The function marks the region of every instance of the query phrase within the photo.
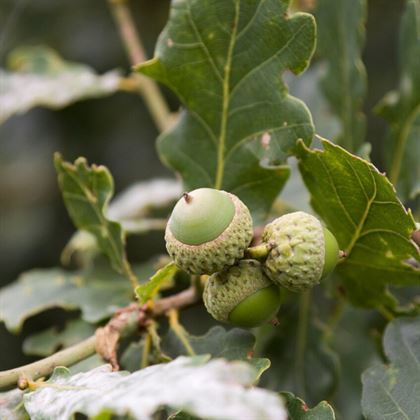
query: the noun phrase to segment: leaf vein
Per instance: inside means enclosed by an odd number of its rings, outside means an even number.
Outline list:
[[[369,215],[372,203],[376,197],[377,189],[376,182],[372,174],[371,170],[368,171],[372,180],[372,184],[374,188],[371,197],[367,200],[367,204],[364,212],[360,221],[356,227],[356,229],[349,244],[347,248],[347,253],[350,254],[352,249],[353,249],[354,245],[361,236],[361,232],[364,226]],[[351,161],[346,160],[346,162],[349,162],[350,166],[353,167]],[[353,171],[356,172],[354,168]],[[368,194],[367,197],[368,199]]]
[[[293,34],[283,47],[277,51],[271,56],[262,62],[257,66],[253,68],[240,79],[233,88],[231,92],[231,98],[233,98],[244,81],[250,77],[254,73],[259,71],[262,67],[283,53],[290,45],[300,34],[309,24],[305,23],[295,32]]]
[[[277,127],[271,127],[260,130],[251,134],[244,138],[239,142],[236,143],[230,150],[226,156],[226,162],[227,162],[234,152],[244,144],[251,140],[255,137],[264,133],[273,133],[289,129],[297,128],[306,126],[311,127],[311,123],[300,123],[296,124],[292,124],[287,126],[282,125]]]
[[[210,64],[216,76],[220,83],[223,83],[223,79],[213,59],[207,46],[204,42],[198,29],[193,19],[191,11],[190,0],[187,0],[188,19],[196,37],[198,41],[201,45],[204,52],[207,57]]]
[[[384,385],[383,382],[380,382],[380,385],[384,391],[391,401],[395,406],[398,411],[399,412],[403,415],[405,419],[410,420],[409,418],[402,409],[398,403],[394,398],[389,392]]]
[[[334,178],[332,177],[328,167],[323,161],[321,157],[317,152],[315,155],[326,173],[330,181],[330,183],[337,197],[338,202],[344,214],[353,227],[357,228],[356,224],[351,217],[343,203],[339,194],[336,186],[334,180]]]
[[[249,30],[257,16],[258,16],[260,10],[262,6],[266,1],[267,0],[261,0],[254,13],[250,20],[248,22],[246,26],[239,32],[237,36],[237,40],[238,40]]]

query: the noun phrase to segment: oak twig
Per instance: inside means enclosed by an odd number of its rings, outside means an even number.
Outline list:
[[[110,7],[119,30],[121,38],[123,42],[131,63],[134,66],[146,61],[146,54],[136,27],[130,10],[127,4],[128,0],[109,0]],[[151,114],[154,121],[160,132],[165,131],[170,125],[172,121],[172,115],[167,104],[156,83],[151,79],[137,73],[133,75],[133,80],[137,82],[137,90],[142,96]]]
[[[150,309],[147,305],[139,306],[136,304],[132,304],[118,311],[114,317],[110,320],[106,326],[98,329],[96,334],[85,340],[75,345],[33,363],[10,370],[0,372],[0,389],[6,389],[14,386],[18,383],[19,379],[27,378],[33,381],[37,379],[48,375],[52,373],[55,367],[60,366],[70,366],[90,356],[99,350],[102,356],[103,350],[103,343],[100,345],[98,338],[107,331],[117,332],[118,337],[123,336],[136,328],[145,326],[148,320],[165,314],[172,309],[178,309],[193,305],[199,301],[200,297],[196,292],[195,288],[191,287],[175,295],[156,301]],[[115,344],[115,337],[111,336],[111,345]]]
[[[17,384],[20,378],[25,377],[35,380],[49,374],[58,366],[70,366],[92,355],[95,351],[96,336],[91,336],[91,337],[75,345],[54,354],[46,358],[27,365],[6,371],[0,372],[0,389],[7,388]]]

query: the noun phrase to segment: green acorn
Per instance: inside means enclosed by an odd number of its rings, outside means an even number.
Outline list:
[[[320,221],[312,215],[300,211],[284,215],[276,219],[265,227],[262,237],[262,241],[270,246],[271,250],[268,255],[264,264],[264,270],[269,278],[275,283],[292,291],[301,292],[310,288],[319,283],[321,279],[334,269],[339,259],[340,253],[336,239],[330,231],[321,225]]]
[[[248,209],[242,201],[234,195],[224,191],[207,188],[201,188],[185,194],[176,204],[167,225],[165,236],[167,251],[179,267],[192,274],[212,274],[233,265],[238,259],[242,258],[247,247],[251,241],[253,236],[252,218]]]
[[[213,274],[208,280],[206,284],[203,296],[204,303],[209,313],[217,320],[230,323],[237,326],[248,328],[256,327],[273,319],[278,311],[280,306],[280,295],[279,288],[271,282],[263,272],[261,264],[255,260],[241,260],[238,265],[230,267],[228,270]]]

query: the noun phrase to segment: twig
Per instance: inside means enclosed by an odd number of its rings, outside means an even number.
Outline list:
[[[96,337],[93,336],[77,344],[59,352],[51,356],[33,363],[17,368],[1,372],[0,373],[0,389],[7,388],[17,384],[20,378],[25,377],[35,380],[49,374],[58,366],[70,366],[92,355],[95,351]]]
[[[131,63],[134,66],[146,61],[146,54],[139,35],[136,29],[132,15],[127,4],[128,0],[108,0],[123,42]],[[154,121],[160,132],[165,131],[170,125],[172,121],[172,116],[167,104],[157,85],[152,79],[135,73],[133,77],[138,83],[138,91],[142,96],[151,114]]]
[[[58,366],[70,366],[90,356],[95,353],[97,345],[97,334],[73,346],[33,363],[6,371],[0,372],[0,389],[5,389],[16,385],[20,378],[27,378],[34,380],[48,375]],[[129,324],[138,319],[142,319],[142,324],[146,324],[148,319],[157,317],[165,314],[171,309],[178,309],[192,305],[196,303],[200,300],[200,296],[196,293],[195,288],[191,287],[175,295],[156,301],[151,310],[132,304],[125,308],[119,311],[115,318],[111,319],[107,325],[115,324],[115,319],[119,317],[121,313],[128,311],[133,315],[120,318],[126,320],[126,325],[120,325],[121,330],[130,330],[133,326]]]
[[[178,309],[190,306],[194,304],[199,300],[199,296],[198,296],[194,287],[191,287],[175,295],[156,301],[154,305],[153,312],[154,316],[162,315],[166,313],[171,309]]]

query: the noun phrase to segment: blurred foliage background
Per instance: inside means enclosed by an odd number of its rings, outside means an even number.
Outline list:
[[[52,162],[52,154],[59,150],[68,161],[84,155],[89,161],[106,165],[113,174],[117,193],[134,182],[153,178],[173,176],[159,161],[155,148],[155,142],[158,132],[140,95],[120,92],[108,97],[78,102],[59,111],[37,108],[21,116],[13,117],[0,126],[0,287],[12,282],[21,272],[34,267],[50,267],[58,264],[61,252],[74,230],[61,199]],[[7,54],[15,48],[24,45],[46,45],[57,51],[66,60],[88,64],[100,74],[112,69],[119,69],[128,75],[130,66],[106,1],[55,0],[0,0],[0,66],[5,67]],[[364,110],[368,119],[367,140],[372,143],[372,160],[379,169],[383,169],[384,156],[383,143],[387,124],[371,110],[384,94],[395,87],[398,79],[397,48],[399,23],[404,4],[404,0],[370,0],[368,4],[368,18],[364,60],[368,74],[368,92]],[[35,331],[40,331],[65,315],[60,311],[49,311],[26,322],[21,336],[13,336],[0,324],[0,370],[17,366],[31,359],[22,355],[21,344],[24,338]],[[154,44],[166,21],[170,2],[166,0],[135,0],[130,3],[149,58],[153,55]],[[129,256],[134,261],[143,261],[164,250],[163,235],[159,232],[129,239]],[[186,324],[195,332],[204,332],[203,317]],[[172,94],[163,90],[173,111],[180,105]],[[340,338],[344,351],[351,336],[343,330]],[[360,323],[360,319],[349,317],[344,323]]]

